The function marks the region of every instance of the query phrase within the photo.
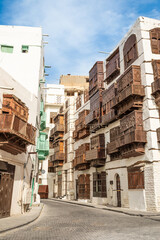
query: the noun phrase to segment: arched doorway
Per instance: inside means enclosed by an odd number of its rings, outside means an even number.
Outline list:
[[[121,207],[121,190],[120,181],[120,177],[117,173],[116,178],[116,183],[117,197],[117,207]]]

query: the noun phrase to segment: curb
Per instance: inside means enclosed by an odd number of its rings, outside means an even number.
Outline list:
[[[106,208],[102,207],[104,208],[100,208],[92,205],[89,205],[81,203],[66,201],[54,199],[50,198],[49,200],[55,201],[57,202],[61,202],[71,204],[77,205],[84,206],[92,208],[100,209],[109,211],[114,212],[125,214],[130,216],[134,216],[143,217],[157,221],[160,221],[160,219],[158,220],[159,219],[150,218],[154,216],[156,217],[159,216],[160,218],[160,214],[154,215],[145,215],[141,213],[137,214],[139,213],[133,213],[127,212],[120,210]]]
[[[20,228],[29,224],[33,222],[38,219],[42,212],[44,205],[45,204],[43,204],[39,213],[38,216],[37,216],[31,220],[27,222],[20,225],[18,225],[14,227],[13,227],[3,230],[0,231],[0,234],[11,231],[12,230]]]

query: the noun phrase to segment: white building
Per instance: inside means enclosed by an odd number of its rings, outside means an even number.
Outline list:
[[[15,111],[13,105],[9,107],[17,116],[19,110],[19,106],[25,104],[29,113],[28,120],[21,122],[23,128],[16,129],[16,134],[19,135],[19,139],[24,140],[26,136],[26,124],[30,124],[39,130],[40,126],[40,99],[43,98],[42,94],[42,90],[44,78],[44,55],[43,50],[42,29],[33,27],[5,26],[0,26],[0,100],[1,104],[0,108],[1,112],[1,118],[5,113],[3,110],[3,101],[4,99],[3,94],[8,94],[15,95],[17,100],[21,105],[15,105]],[[0,149],[0,165],[1,163],[0,172],[1,176],[4,176],[8,170],[3,167],[5,163],[10,165],[14,168],[12,176],[13,180],[13,189],[8,197],[12,202],[6,207],[5,199],[1,198],[0,201],[2,201],[0,212],[0,216],[6,216],[20,213],[24,211],[26,204],[31,203],[31,196],[32,194],[32,203],[35,199],[34,193],[37,193],[37,184],[35,184],[38,180],[38,161],[35,144],[31,145],[27,141],[27,149],[19,153],[15,150],[14,155],[11,150],[4,150]],[[0,130],[1,142],[0,147],[7,149],[3,137],[3,128],[2,125]],[[1,183],[5,185],[2,187],[6,188],[5,182]],[[16,144],[13,140],[13,145]],[[38,130],[37,135],[38,137],[39,131]],[[18,134],[21,132],[21,136]],[[21,100],[22,104],[19,102]],[[36,138],[35,143],[36,145]],[[17,148],[18,150],[18,143]]]
[[[153,211],[160,211],[160,169],[159,126],[160,128],[159,113],[160,49],[159,41],[160,31],[160,21],[143,17],[139,17],[133,26],[104,62],[103,67],[104,75],[102,79],[102,73],[96,65],[90,72],[89,80],[90,86],[90,112],[86,118],[86,122],[90,129],[90,135],[83,139],[77,139],[74,145],[75,151],[82,143],[90,143],[89,151],[87,150],[85,154],[85,165],[90,164],[90,167],[82,169],[82,162],[74,162],[74,188],[80,201],[90,201],[96,203],[104,203],[114,206],[130,208],[134,210]],[[78,112],[81,112],[88,107],[87,105],[77,110],[74,118],[79,119]],[[93,84],[95,71],[100,84]],[[104,135],[103,145],[100,146],[100,134]],[[104,145],[107,151],[106,157],[104,154]],[[103,79],[105,83],[103,87],[103,83]]]

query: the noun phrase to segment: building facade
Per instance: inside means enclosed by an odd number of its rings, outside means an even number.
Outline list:
[[[37,137],[39,137],[39,130],[41,126],[40,102],[43,98],[44,72],[44,59],[42,33],[42,29],[40,28],[9,26],[0,26],[0,77],[0,144],[0,186],[2,193],[0,196],[0,217],[5,217],[11,215],[22,213],[26,210],[28,206],[37,200],[38,184],[38,157],[36,147]],[[7,189],[7,195],[3,194]]]
[[[64,154],[68,162],[62,164],[60,169],[56,168],[57,176],[54,183],[62,190],[55,193],[54,197],[63,197],[64,195],[71,200],[70,190],[77,201],[85,201],[100,204],[105,204],[113,206],[129,208],[134,210],[151,211],[160,211],[160,174],[159,123],[159,91],[160,47],[159,43],[160,29],[160,21],[143,17],[139,17],[135,23],[121,41],[111,53],[105,61],[100,61],[96,62],[89,72],[89,83],[88,100],[84,100],[87,93],[79,93],[77,97],[74,101],[73,118],[75,120],[73,128],[71,132],[61,135],[62,139],[67,142],[63,147]],[[71,124],[69,118],[64,116],[64,126]],[[69,109],[64,105],[64,114],[69,111],[72,111],[72,103]]]

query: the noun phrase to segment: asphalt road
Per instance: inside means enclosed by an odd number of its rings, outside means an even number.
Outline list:
[[[33,223],[25,227],[0,235],[0,240],[108,240],[112,239],[117,240],[143,240],[141,239],[150,240],[160,240],[160,221],[155,221],[144,217],[130,216],[124,214],[98,209],[64,203],[65,202],[58,202],[50,200],[43,200],[45,205],[40,217]]]

